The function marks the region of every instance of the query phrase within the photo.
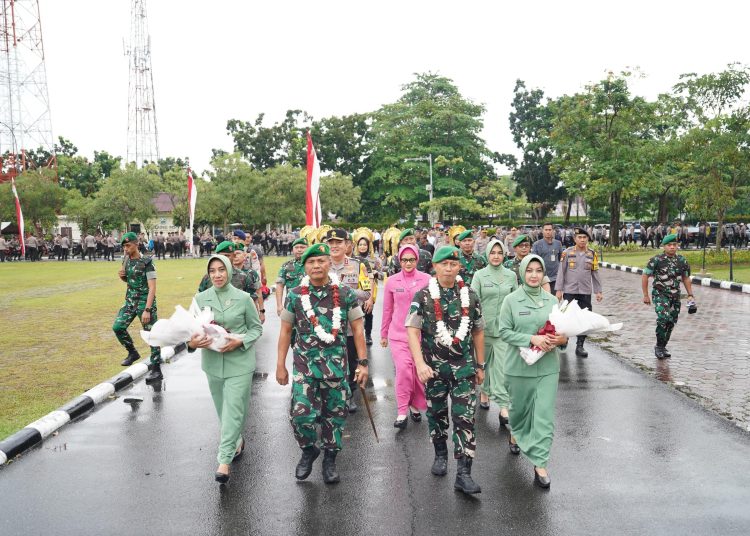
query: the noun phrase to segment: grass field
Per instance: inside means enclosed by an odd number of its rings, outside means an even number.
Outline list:
[[[649,259],[656,254],[660,250],[649,250],[642,252],[605,253],[603,261],[612,263],[641,268],[645,267]],[[735,262],[733,269],[733,280],[738,283],[750,284],[750,265],[746,263]],[[729,265],[707,265],[706,270],[712,279],[729,280]],[[700,275],[701,264],[692,263],[691,266],[692,275]]]
[[[111,328],[116,313],[124,301],[125,286],[116,275],[121,262],[66,262],[47,261],[38,263],[0,263],[0,371],[0,440],[11,434],[90,388],[122,371],[120,363],[126,354],[115,338]],[[170,317],[177,303],[187,307],[206,268],[206,258],[157,261],[157,300],[159,317]],[[284,257],[266,257],[266,269],[270,288]],[[138,334],[140,324],[137,319],[131,326],[130,332],[142,356],[147,362],[148,348]]]

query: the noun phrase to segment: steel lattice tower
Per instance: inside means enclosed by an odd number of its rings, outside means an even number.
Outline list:
[[[150,38],[147,19],[146,0],[131,0],[131,17],[130,40],[125,53],[129,58],[129,90],[128,111],[127,162],[134,162],[140,167],[145,162],[158,162],[159,156],[158,135],[151,60]]]
[[[51,122],[41,21],[38,0],[0,0],[0,153],[2,157],[0,182],[18,174],[28,167],[25,151],[42,149],[48,152],[51,158],[46,164],[50,166],[54,164],[54,141]]]

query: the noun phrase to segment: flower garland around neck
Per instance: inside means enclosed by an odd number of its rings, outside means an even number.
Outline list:
[[[334,307],[332,313],[332,332],[328,334],[322,326],[312,307],[309,288],[310,282],[309,276],[305,275],[301,281],[301,301],[304,312],[309,319],[314,328],[314,332],[321,341],[327,344],[333,343],[337,337],[342,325],[342,319],[339,289],[340,281],[338,277],[335,273],[329,273],[330,282],[332,289]]]
[[[452,336],[445,323],[443,317],[443,313],[440,301],[441,290],[436,277],[431,277],[429,283],[428,287],[430,295],[433,301],[437,323],[437,338],[438,342],[447,347],[453,344],[458,344],[465,339],[469,330],[469,307],[470,303],[469,296],[469,290],[460,276],[457,276],[457,281],[459,288],[459,292],[461,307],[461,320],[457,331]]]

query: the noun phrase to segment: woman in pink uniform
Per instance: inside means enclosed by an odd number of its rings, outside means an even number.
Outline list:
[[[410,244],[402,247],[397,254],[401,265],[401,271],[388,278],[384,290],[383,316],[381,326],[381,347],[388,347],[390,341],[392,359],[396,370],[395,387],[398,409],[398,415],[393,427],[404,429],[407,425],[407,410],[415,422],[421,421],[421,411],[427,409],[424,386],[419,380],[411,353],[409,349],[407,333],[404,325],[414,294],[429,284],[430,275],[416,270],[419,252],[416,246]]]

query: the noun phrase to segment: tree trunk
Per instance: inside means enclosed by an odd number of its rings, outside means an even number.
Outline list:
[[[721,251],[721,246],[723,239],[724,231],[723,227],[725,216],[725,209],[719,209],[717,213],[717,219],[718,223],[717,232],[716,243],[715,247],[716,251]]]
[[[620,224],[621,189],[613,192],[610,197],[610,208],[611,212],[610,217],[610,246],[619,246],[620,242]]]
[[[667,222],[668,214],[668,192],[665,191],[658,196],[658,205],[657,222],[655,223]]]
[[[572,209],[572,199],[573,198],[569,197],[567,199],[567,203],[564,222],[565,226],[569,225],[571,209]]]

